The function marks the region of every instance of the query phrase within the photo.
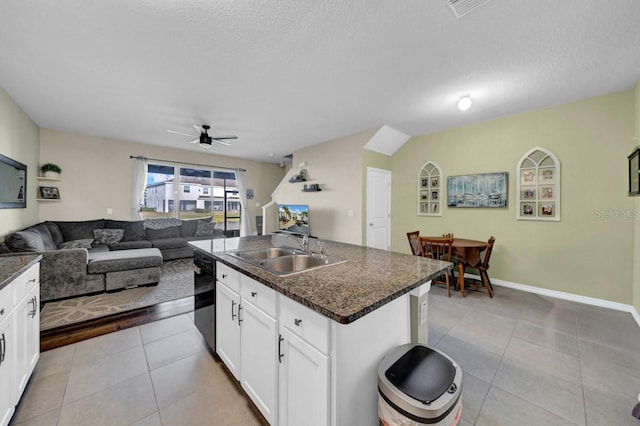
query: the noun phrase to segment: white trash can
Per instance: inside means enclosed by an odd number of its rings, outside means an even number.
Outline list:
[[[462,411],[462,370],[454,360],[442,352],[419,343],[409,343],[398,347],[386,355],[379,367],[378,389],[379,391],[378,408],[381,424],[385,426],[415,426],[427,424],[434,425],[458,425]]]

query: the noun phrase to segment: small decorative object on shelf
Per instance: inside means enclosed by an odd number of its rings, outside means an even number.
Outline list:
[[[41,186],[40,188],[39,186],[41,198],[44,199],[60,199],[59,191],[57,187],[45,187]]]
[[[299,174],[297,175],[293,175],[289,180],[290,183],[303,182],[307,181],[307,173],[305,169],[301,169]]]
[[[302,190],[304,192],[317,192],[321,191],[319,184],[311,184],[309,185],[305,184]]]
[[[40,167],[44,177],[51,178],[56,178],[56,180],[61,172],[61,169],[58,165],[51,163],[46,163]]]

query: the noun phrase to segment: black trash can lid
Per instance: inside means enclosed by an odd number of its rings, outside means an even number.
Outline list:
[[[409,396],[425,404],[429,404],[437,399],[449,389],[455,377],[456,369],[451,361],[438,352],[424,346],[414,346],[395,362],[385,373],[386,378],[397,388]]]

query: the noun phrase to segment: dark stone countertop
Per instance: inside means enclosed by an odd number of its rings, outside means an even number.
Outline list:
[[[337,257],[348,261],[288,276],[280,276],[241,260],[225,254],[226,251],[255,249],[272,246],[271,236],[252,236],[248,237],[195,241],[188,243],[195,249],[262,283],[280,293],[339,323],[348,324],[418,287],[422,284],[436,277],[444,270],[453,268],[451,263],[415,256],[325,240],[326,253],[329,258]],[[317,246],[312,238],[311,251],[317,251]]]
[[[1,290],[27,269],[37,262],[41,260],[42,256],[37,254],[23,254],[19,255],[4,256],[0,257],[0,290]]]

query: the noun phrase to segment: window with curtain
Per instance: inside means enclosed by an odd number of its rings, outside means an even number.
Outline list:
[[[241,206],[235,173],[206,168],[201,166],[175,165],[168,163],[149,163],[147,167],[147,180],[143,198],[140,207],[141,218],[173,217],[187,220],[211,217],[217,228],[226,231],[226,235],[238,235],[240,227]]]

